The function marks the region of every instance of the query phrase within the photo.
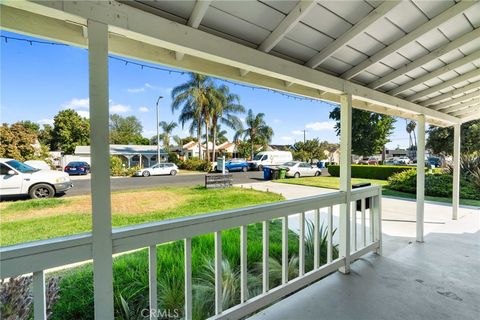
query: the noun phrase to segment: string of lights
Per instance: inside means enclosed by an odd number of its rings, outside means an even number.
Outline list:
[[[293,94],[286,93],[266,88],[253,86],[224,79],[218,78],[214,78],[218,81],[254,90],[261,90],[281,95],[290,99],[305,101],[316,102],[322,102],[322,101],[311,98],[301,96]],[[150,69],[159,71],[171,74],[178,74],[183,75],[189,72],[172,69],[146,64],[115,56],[109,55],[109,59],[123,63],[126,66],[130,65],[139,67],[141,69]],[[36,44],[46,45],[61,46],[69,46],[71,45],[55,42],[48,41],[29,39],[9,36],[1,35],[0,36],[6,44],[10,40],[23,42],[28,43],[31,45]]]

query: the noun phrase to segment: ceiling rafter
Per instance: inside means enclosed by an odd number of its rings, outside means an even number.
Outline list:
[[[477,114],[477,118],[478,117],[478,113],[480,113],[480,101],[479,99],[476,103],[472,104],[471,104],[464,109],[457,111],[449,113],[451,115],[455,117],[458,117],[464,115]]]
[[[402,85],[387,92],[387,94],[396,95],[416,86],[423,83],[435,78],[441,75],[451,71],[457,68],[473,62],[480,59],[480,50],[473,53],[462,58],[437,69],[429,72],[426,74],[410,81]]]
[[[423,106],[429,106],[437,102],[445,100],[450,98],[451,99],[456,96],[459,95],[464,94],[468,91],[475,89],[480,88],[480,80],[479,80],[465,86],[455,89],[443,94],[434,97],[424,101],[420,103],[419,104]]]
[[[470,112],[472,113],[462,115],[458,117],[460,118],[462,123],[465,123],[470,121],[475,120],[479,118],[478,112]]]
[[[384,2],[372,11],[369,14],[334,41],[327,46],[309,60],[305,65],[312,68],[316,68],[323,62],[331,56],[355,37],[360,34],[364,32],[364,30],[399,4],[402,2],[398,0],[393,1],[386,1]]]
[[[439,110],[447,108],[462,102],[467,101],[474,98],[480,97],[480,90],[477,90],[477,91],[464,95],[461,96],[433,106],[434,107],[430,107],[434,110]]]
[[[463,102],[454,106],[449,107],[445,109],[442,109],[442,112],[449,113],[450,113],[462,110],[469,107],[469,106],[478,104],[479,102],[480,104],[480,98],[476,98],[469,101]]]
[[[470,32],[445,45],[438,48],[428,54],[421,57],[401,67],[377,80],[374,81],[368,85],[370,88],[374,89],[378,88],[392,80],[409,72],[417,68],[454,50],[456,50],[460,47],[476,39],[480,38],[480,27]]]
[[[480,68],[467,72],[459,76],[429,88],[407,97],[405,99],[412,102],[428,95],[444,89],[448,87],[468,80],[475,77],[480,76]]]
[[[190,16],[188,20],[187,25],[191,27],[196,29],[198,28],[210,5],[212,1],[213,0],[197,0]],[[177,60],[180,61],[183,59],[184,55],[185,54],[177,51],[176,50],[175,55]]]
[[[359,64],[343,73],[341,77],[345,79],[351,79],[372,65],[378,62],[389,55],[395,52],[399,49],[412,42],[421,36],[432,30],[476,4],[476,1],[463,0],[449,8],[435,17],[401,38],[373,55]]]

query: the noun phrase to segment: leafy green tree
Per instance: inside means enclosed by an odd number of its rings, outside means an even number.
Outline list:
[[[54,125],[52,133],[52,141],[51,146],[53,150],[60,150],[67,154],[73,154],[76,146],[83,145],[89,145],[90,141],[89,132],[90,125],[89,124],[89,120],[80,116],[77,112],[71,109],[67,109],[59,112],[54,118]]]
[[[392,134],[394,127],[393,125],[396,121],[394,117],[357,109],[352,109],[352,153],[363,156],[367,156],[380,153],[383,149],[384,145],[391,141],[387,138]],[[335,129],[338,137],[340,134],[340,108],[336,107],[330,113],[329,117],[336,121]]]
[[[36,134],[20,122],[11,125],[11,126],[5,123],[0,127],[0,157],[11,158],[22,161],[33,159],[35,155],[35,149],[33,145],[36,143]]]
[[[445,127],[445,128],[430,126],[427,132],[428,135],[426,144],[427,148],[431,149],[435,154],[452,155],[453,151],[453,137],[454,133],[453,127]],[[461,152],[467,154],[480,153],[480,120],[472,120],[461,125]]]
[[[44,124],[42,129],[38,132],[38,139],[40,143],[41,144],[47,146],[51,149],[52,149],[52,141],[53,127],[49,124]]]
[[[267,125],[264,119],[266,114],[262,113],[254,114],[252,110],[249,108],[245,122],[248,128],[238,130],[233,140],[238,140],[238,138],[242,136],[250,141],[250,155],[253,160],[254,153],[254,144],[260,144],[266,147],[270,142],[273,136],[273,129]]]
[[[212,81],[209,77],[191,72],[189,81],[174,88],[171,94],[173,102],[171,106],[172,112],[181,108],[181,112],[179,116],[179,122],[183,127],[187,122],[191,122],[190,129],[191,133],[196,132],[197,136],[197,141],[201,141],[202,129],[204,120],[205,110],[210,105],[210,88]],[[202,154],[201,143],[199,143],[199,155],[202,159]]]
[[[250,154],[251,150],[251,145],[249,141],[237,141],[236,144],[237,144],[236,146],[238,155],[242,158],[248,158]]]
[[[212,86],[211,88],[212,92],[210,96],[211,100],[211,132],[213,144],[213,161],[215,161],[215,152],[216,144],[220,137],[220,128],[219,130],[220,123],[233,130],[238,131],[242,129],[242,123],[236,114],[245,113],[245,108],[240,103],[240,98],[238,95],[230,93],[228,86],[224,85],[217,88]],[[208,142],[208,137],[205,138]]]
[[[170,150],[170,138],[173,131],[178,125],[177,123],[172,121],[173,122],[168,123],[164,121],[163,121],[159,124],[163,131],[163,132],[160,136],[163,142],[163,146],[168,153]]]
[[[325,152],[323,152],[327,149],[328,141],[320,142],[317,137],[316,139],[306,140],[305,142],[301,141],[294,144],[294,150],[295,148],[294,155],[295,159],[300,159],[300,160],[312,163],[314,159],[320,160],[325,158]]]
[[[143,128],[139,120],[135,116],[131,116],[123,117],[117,114],[112,114],[110,117],[110,143],[115,144],[149,144],[149,139],[142,137],[142,132]]]
[[[20,124],[26,129],[35,134],[38,134],[40,130],[40,126],[38,123],[28,120],[23,120],[16,123]]]

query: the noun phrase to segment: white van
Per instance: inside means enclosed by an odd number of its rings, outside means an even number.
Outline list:
[[[58,193],[62,193],[73,187],[73,185],[67,173],[51,170],[42,170],[34,168],[17,160],[11,159],[0,158],[0,196],[13,195],[28,195],[32,198],[50,198]]]
[[[249,160],[250,168],[262,171],[264,166],[276,166],[293,160],[292,152],[287,151],[264,151],[257,153],[254,157],[252,161]]]

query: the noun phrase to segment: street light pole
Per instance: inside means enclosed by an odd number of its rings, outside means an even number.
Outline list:
[[[159,102],[163,97],[164,96],[159,96],[156,103],[156,120],[157,138],[157,164],[160,163],[160,147],[159,128]]]

